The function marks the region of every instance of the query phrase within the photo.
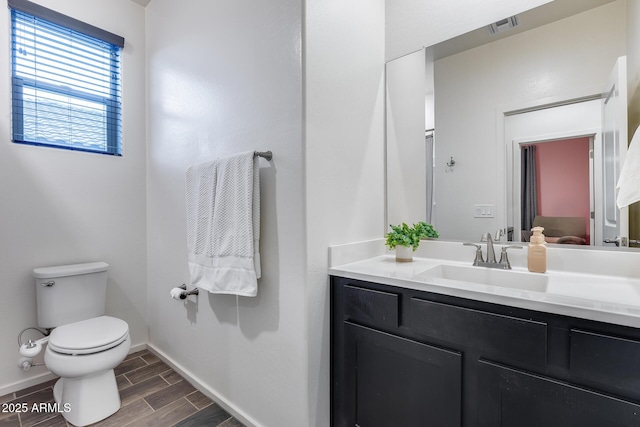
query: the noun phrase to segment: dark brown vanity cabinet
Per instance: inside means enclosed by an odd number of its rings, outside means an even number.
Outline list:
[[[332,427],[444,426],[520,427],[589,426],[640,426],[640,333],[637,329],[426,292],[337,277],[331,277],[331,383]]]

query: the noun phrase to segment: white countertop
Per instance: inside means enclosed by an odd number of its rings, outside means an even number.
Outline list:
[[[635,327],[640,327],[640,278],[606,274],[588,274],[564,271],[549,271],[543,274],[548,277],[546,291],[540,292],[479,284],[426,276],[422,273],[431,268],[441,264],[469,266],[470,262],[424,257],[415,257],[413,262],[401,263],[395,262],[395,256],[386,254],[370,257],[362,260],[329,267],[330,275],[373,282],[400,287],[540,311]],[[526,268],[514,266],[513,271],[525,274],[540,274],[528,272]]]

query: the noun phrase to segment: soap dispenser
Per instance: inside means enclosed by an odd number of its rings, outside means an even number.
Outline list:
[[[544,229],[543,227],[533,227],[531,230],[533,234],[530,239],[530,243],[528,247],[528,268],[530,272],[545,273],[546,271],[546,250],[547,252],[545,237],[542,233]]]

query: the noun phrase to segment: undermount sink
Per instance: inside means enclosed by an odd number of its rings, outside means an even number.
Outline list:
[[[458,281],[522,290],[541,292],[545,292],[547,288],[548,277],[544,275],[533,273],[482,267],[441,264],[424,271],[418,274],[416,278],[439,278]]]

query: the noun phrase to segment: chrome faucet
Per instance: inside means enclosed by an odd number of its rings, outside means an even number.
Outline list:
[[[486,262],[483,257],[481,245],[473,243],[463,243],[463,245],[476,247],[476,252],[473,264],[475,266],[504,269],[512,269],[507,254],[507,250],[511,248],[516,249],[522,249],[522,247],[513,245],[505,246],[501,247],[501,253],[500,260],[496,262],[495,252],[491,233],[487,233],[482,236],[481,242],[486,240],[487,244],[487,257]]]
[[[487,258],[486,262],[489,263],[496,263],[495,253],[491,233],[486,233],[487,251],[486,249],[487,254]]]

